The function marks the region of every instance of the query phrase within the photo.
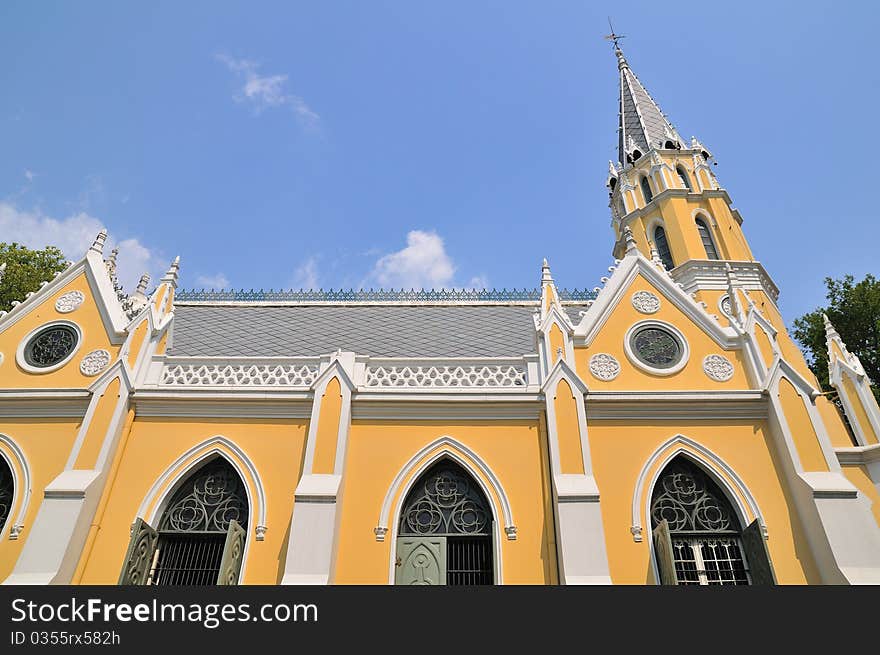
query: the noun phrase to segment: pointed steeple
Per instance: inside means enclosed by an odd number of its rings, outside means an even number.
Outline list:
[[[677,148],[685,147],[683,141],[674,127],[668,120],[629,66],[619,45],[615,42],[614,52],[618,62],[620,91],[619,96],[619,162],[625,166],[632,163],[651,149],[668,147]]]

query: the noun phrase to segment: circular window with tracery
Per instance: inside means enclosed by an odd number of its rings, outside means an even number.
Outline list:
[[[26,344],[23,351],[23,357],[26,364],[37,369],[46,369],[59,365],[71,357],[79,342],[79,334],[73,327],[65,324],[57,324],[45,328],[33,335]]]
[[[677,330],[658,322],[640,323],[630,329],[627,335],[625,344],[627,354],[636,365],[653,373],[661,375],[667,375],[676,372],[682,368],[686,362],[688,351],[686,343],[683,337]]]

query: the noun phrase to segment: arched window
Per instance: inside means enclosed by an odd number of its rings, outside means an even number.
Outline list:
[[[656,482],[652,495],[650,512],[661,580],[664,584],[713,585],[773,584],[775,580],[758,520],[743,530],[736,512],[721,488],[700,468],[684,456],[678,456],[667,465]]]
[[[653,193],[649,182],[647,177],[642,177],[640,183],[646,205],[651,202],[653,198]]]
[[[195,471],[178,487],[158,522],[158,531],[141,519],[136,520],[119,584],[190,585],[238,584],[247,531],[249,510],[246,490],[237,472],[226,459],[218,456]]]
[[[400,515],[396,553],[395,584],[414,585],[493,585],[493,515],[489,504],[479,485],[461,466],[450,460],[444,459],[434,465],[419,478],[408,493]]]
[[[674,268],[674,264],[669,247],[664,228],[659,225],[655,227],[653,234],[653,240],[661,260],[666,270],[670,270]]]
[[[684,187],[685,188],[692,192],[693,190],[687,171],[680,165],[676,167],[676,171]]]
[[[11,511],[14,497],[14,488],[12,472],[4,457],[0,456],[0,532],[1,534]]]
[[[709,228],[703,218],[697,217],[695,221],[700,237],[708,259],[715,260],[719,259],[718,253],[711,235]]]

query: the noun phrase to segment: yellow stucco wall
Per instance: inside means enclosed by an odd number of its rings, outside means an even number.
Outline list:
[[[82,374],[79,367],[80,362],[87,353],[97,349],[107,349],[115,360],[120,346],[110,344],[105,328],[85,274],[83,272],[54,293],[48,296],[16,322],[0,332],[0,350],[4,355],[3,362],[0,366],[0,388],[84,388],[93,382],[94,378]],[[74,322],[82,330],[82,338],[73,357],[62,368],[46,373],[34,373],[21,369],[16,360],[16,351],[25,338],[35,329],[56,321]],[[59,296],[71,291],[81,291],[87,299],[74,311],[69,313],[58,312],[54,305]]]
[[[285,559],[294,491],[301,473],[307,422],[301,419],[198,419],[186,420],[139,418],[133,423],[93,546],[82,567],[82,584],[116,584],[129,540],[129,528],[149,490],[177,458],[193,447],[218,435],[224,436],[245,452],[253,463],[265,487],[267,530],[264,541],[255,541],[254,530],[257,518],[257,507],[250,507],[247,553],[244,566],[243,584],[275,584],[280,581]],[[245,479],[255,503],[257,495],[252,479]],[[228,448],[219,447],[233,461],[237,457]],[[152,507],[161,504],[161,494]],[[189,461],[199,457],[197,452]]]
[[[6,578],[12,570],[29,535],[43,496],[43,489],[63,470],[80,425],[78,419],[66,418],[14,419],[0,419],[0,433],[13,441],[23,451],[31,473],[31,494],[27,512],[24,518],[24,529],[17,541],[8,539],[9,528],[18,515],[23,499],[22,489],[14,489],[15,496],[3,534],[7,535],[0,541],[0,581]],[[0,449],[4,449],[9,459],[15,461],[8,449],[0,442]]]
[[[816,399],[816,405],[819,411],[833,447],[837,448],[842,447],[852,447],[854,444],[844,423],[838,411],[826,397],[823,396]]]
[[[668,440],[678,434],[686,436],[709,450],[729,465],[753,495],[764,517],[770,537],[767,544],[778,581],[783,584],[819,583],[820,580],[792,500],[780,480],[783,476],[765,426],[761,424],[701,421],[685,422],[673,426],[665,422],[640,422],[636,425],[620,421],[593,421],[588,424],[594,474],[601,493],[601,506],[612,582],[620,584],[655,584],[650,559],[650,527],[645,525],[644,511],[650,502],[651,490],[646,487],[639,504],[644,540],[638,544],[631,533],[633,500],[640,472],[655,451]],[[649,481],[659,468],[659,464],[648,473]]]
[[[745,361],[740,351],[725,351],[686,315],[639,274],[621,298],[619,304],[613,310],[594,341],[585,348],[576,348],[575,353],[576,369],[581,378],[586,381],[591,390],[644,390],[648,389],[677,390],[705,389],[710,390],[745,389],[750,387],[747,377]],[[687,364],[677,373],[661,376],[644,371],[631,362],[625,352],[624,343],[626,333],[634,324],[645,320],[657,320],[669,323],[682,332],[688,343],[690,354]],[[589,358],[596,353],[607,353],[613,355],[621,365],[620,373],[614,380],[608,381],[596,379],[589,371]],[[717,382],[707,377],[702,368],[702,360],[708,354],[722,354],[734,364],[734,375],[729,381]],[[661,308],[654,314],[646,315],[639,312],[632,306],[631,297],[636,291],[650,291],[661,298]]]
[[[557,385],[555,397],[553,398],[559,445],[560,471],[564,474],[584,474],[584,469],[582,451],[582,437],[578,420],[577,405],[578,400],[574,396],[571,388],[566,380],[561,380]]]
[[[872,445],[878,443],[877,437],[874,433],[872,426],[864,406],[852,381],[845,372],[842,377],[843,385],[843,390],[849,399],[850,405],[855,413],[855,417],[850,417],[851,424],[855,420],[860,427],[865,438],[867,445]]]
[[[339,379],[335,376],[328,383],[321,402],[313,466],[313,472],[320,474],[332,474],[334,470],[337,448],[340,413],[342,404],[341,387]]]
[[[383,584],[388,582],[393,541],[392,528],[397,517],[392,510],[385,542],[377,542],[373,530],[377,525],[384,499],[395,477],[418,451],[443,436],[451,437],[477,453],[500,480],[510,501],[515,524],[519,529],[516,541],[509,541],[501,528],[501,537],[495,537],[501,554],[503,582],[509,584],[544,584],[554,579],[555,562],[548,548],[552,522],[546,511],[547,470],[541,452],[541,438],[537,421],[505,421],[449,423],[405,421],[396,422],[354,421],[351,428],[342,493],[340,535],[334,582],[341,584]],[[415,479],[411,474],[402,489],[393,499],[392,508],[401,503],[409,484]],[[489,501],[499,507],[498,497],[492,493]],[[422,460],[429,461],[436,452],[430,451]]]
[[[784,377],[779,380],[779,391],[778,395],[784,411],[785,417],[801,462],[801,465],[805,471],[828,471],[829,467],[807,409],[802,398],[791,383]]]

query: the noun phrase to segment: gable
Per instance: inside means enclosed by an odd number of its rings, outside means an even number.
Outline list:
[[[121,344],[113,344],[108,335],[105,321],[84,267],[66,279],[57,280],[60,284],[47,286],[27,300],[27,307],[20,307],[20,314],[11,312],[0,324],[0,351],[2,358],[0,365],[0,388],[85,388],[94,381],[95,375],[85,375],[79,367],[84,357],[97,351],[104,351],[89,360],[96,362],[95,367],[105,360],[108,365],[116,358]],[[66,363],[56,369],[45,372],[32,371],[21,365],[23,347],[33,334],[45,327],[54,324],[63,324],[73,327],[78,333],[78,341],[73,354]]]
[[[680,308],[660,289],[639,272],[617,297],[616,303],[606,309],[606,315],[593,340],[575,347],[575,360],[578,373],[587,383],[591,390],[629,389],[634,390],[693,390],[697,389],[716,390],[749,388],[745,359],[741,351],[726,349],[689,315]],[[667,326],[673,333],[677,332],[684,341],[686,353],[683,366],[666,374],[655,374],[634,363],[634,354],[627,352],[627,334],[639,324]],[[713,379],[704,371],[703,360],[710,355],[723,357],[733,365],[733,374],[726,382]],[[611,355],[618,364],[619,370],[613,378],[613,365],[597,375],[591,372],[590,359],[597,354]],[[660,304],[653,313],[643,313],[655,308],[655,298]],[[716,373],[727,366],[722,364],[713,368]],[[635,305],[640,305],[643,311],[638,310]]]

